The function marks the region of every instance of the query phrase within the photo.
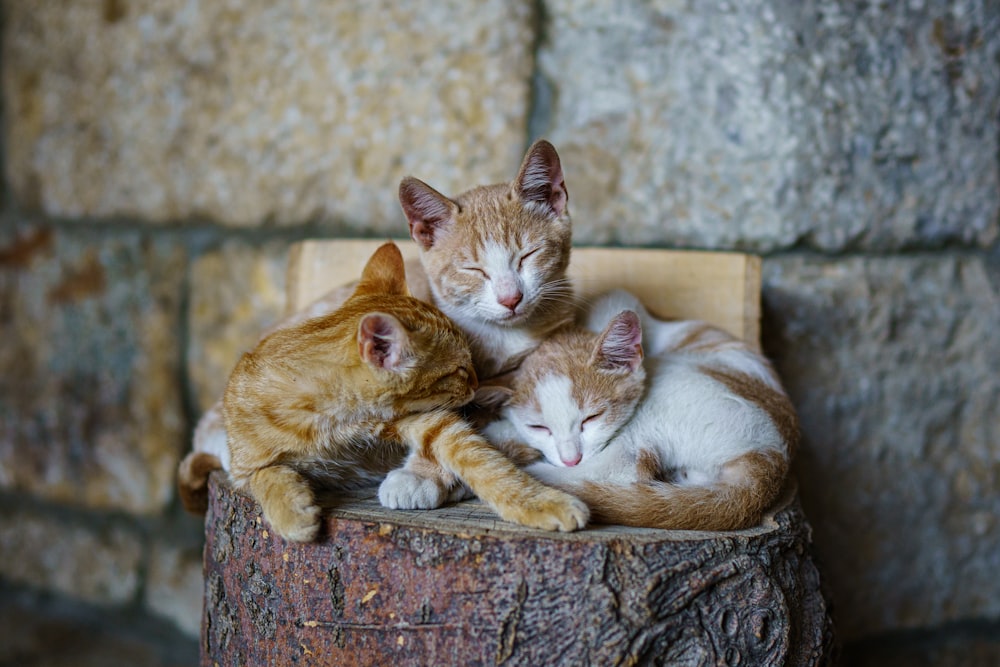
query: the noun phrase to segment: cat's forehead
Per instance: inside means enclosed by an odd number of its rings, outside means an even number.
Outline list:
[[[570,381],[573,399],[580,406],[601,404],[608,401],[621,400],[634,400],[643,383],[645,373],[639,372],[620,374],[610,374],[602,371],[594,364],[593,357],[599,339],[598,335],[581,328],[573,328],[554,334],[526,358],[519,373],[518,391],[523,396],[531,396],[531,400],[537,404],[540,399],[538,392],[553,376],[564,377]]]
[[[514,201],[513,194],[509,186],[504,184],[474,186],[453,198],[463,210],[473,210],[484,211],[497,208]]]
[[[548,216],[543,212],[526,206],[513,192],[509,185],[490,185],[476,187],[461,194],[455,200],[461,208],[459,215],[460,226],[470,233],[468,240],[478,244],[489,241],[506,246],[525,244],[538,236],[561,231],[558,225],[551,225]]]
[[[411,296],[377,294],[354,298],[351,304],[355,313],[355,318],[359,319],[369,312],[384,312],[397,318],[407,330],[416,333],[424,333],[432,339],[440,339],[450,344],[458,343],[467,346],[464,335],[454,322],[433,306]]]
[[[574,328],[557,332],[542,342],[539,346],[524,362],[524,368],[530,372],[543,373],[553,369],[557,369],[565,374],[579,367],[586,367],[597,340],[596,335],[582,328]]]

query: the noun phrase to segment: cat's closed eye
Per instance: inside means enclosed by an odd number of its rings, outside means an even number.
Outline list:
[[[529,424],[528,428],[551,436],[551,430],[546,426],[539,424]]]
[[[581,430],[588,426],[588,424],[592,424],[596,422],[604,413],[603,411],[596,413],[592,414],[585,418],[581,423]]]
[[[490,277],[483,269],[473,266],[463,266],[462,270],[469,272],[475,273],[480,275],[489,281]]]
[[[518,271],[522,270],[525,260],[538,252],[541,248],[540,246],[532,249],[522,254],[519,260],[518,267]]]

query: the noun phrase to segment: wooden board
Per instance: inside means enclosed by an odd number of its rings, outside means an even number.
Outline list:
[[[614,288],[625,288],[638,296],[652,313],[669,318],[705,320],[757,346],[760,334],[760,257],[741,253],[631,249],[589,248],[581,247],[573,250],[569,274],[579,295],[586,299]],[[369,257],[384,240],[309,240],[295,244],[291,250],[288,271],[288,310],[293,312],[307,305],[332,288],[356,280]],[[419,251],[413,241],[396,239],[405,259],[416,259]]]

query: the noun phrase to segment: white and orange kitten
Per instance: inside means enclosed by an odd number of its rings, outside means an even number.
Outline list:
[[[524,360],[508,389],[482,388],[480,399],[504,402],[501,419],[485,426],[486,439],[515,454],[522,444],[541,452],[545,460],[528,465],[527,470],[541,480],[570,492],[587,502],[593,518],[600,522],[669,529],[728,530],[754,526],[780,494],[799,435],[796,414],[769,362],[744,343],[705,323],[692,321],[665,322],[651,317],[633,295],[617,290],[596,301],[584,327],[570,328],[554,335]]]

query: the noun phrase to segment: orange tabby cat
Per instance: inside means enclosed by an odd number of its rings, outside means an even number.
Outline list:
[[[568,194],[559,157],[551,143],[540,139],[529,148],[515,178],[509,183],[477,186],[450,199],[416,178],[404,178],[399,189],[400,202],[409,224],[411,237],[419,244],[420,261],[406,266],[413,295],[439,308],[461,328],[471,346],[475,370],[480,378],[489,378],[517,367],[522,358],[556,330],[572,321],[575,311],[571,286],[566,276],[571,246],[571,220],[568,208]],[[179,466],[178,491],[187,510],[203,514],[207,498],[207,475],[212,469],[229,467],[223,406],[220,400],[203,415],[194,434],[194,449]],[[379,498],[389,507],[407,507],[433,483],[424,478],[436,468],[416,458],[409,461],[407,474],[393,473],[383,486]],[[274,327],[285,328],[337,310],[351,290],[337,288]]]
[[[411,507],[438,507],[463,481],[504,519],[543,529],[574,530],[586,524],[587,510],[580,500],[535,481],[495,450],[452,410],[470,401],[477,384],[468,346],[461,332],[435,308],[408,295],[402,259],[397,246],[387,242],[372,256],[353,295],[334,313],[273,332],[240,359],[231,376],[223,399],[232,482],[254,495],[275,532],[288,539],[306,541],[315,538],[320,525],[318,508],[309,480],[316,478],[343,486],[373,481],[399,465],[408,452],[422,463],[407,470],[394,470],[396,476],[420,475],[416,483],[408,485],[405,503]],[[434,467],[430,474],[422,474],[421,464]]]

